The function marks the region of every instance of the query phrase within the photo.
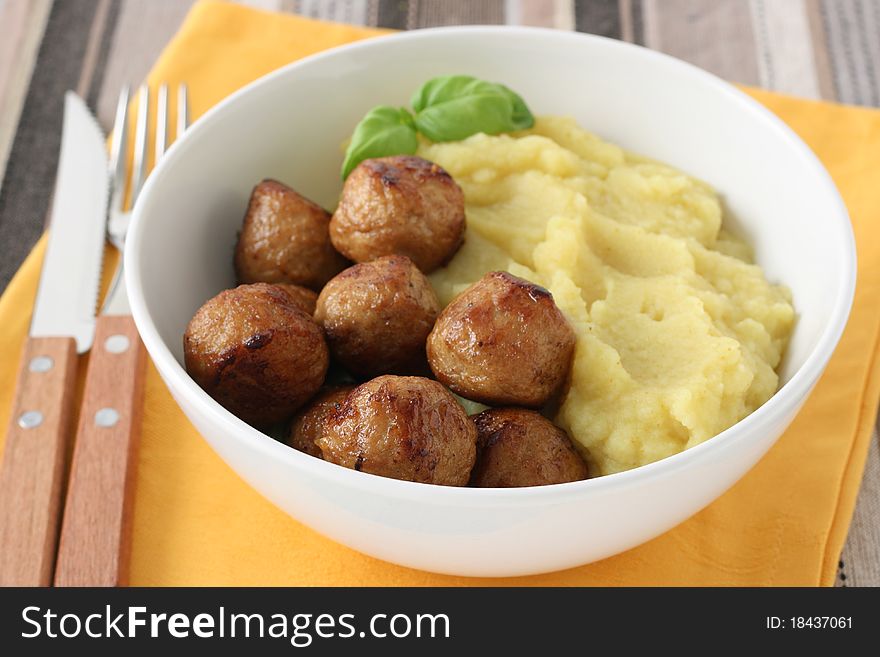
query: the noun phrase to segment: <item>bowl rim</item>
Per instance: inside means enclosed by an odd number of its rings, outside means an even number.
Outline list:
[[[775,114],[732,84],[694,65],[648,48],[596,35],[525,26],[448,26],[381,35],[327,49],[283,66],[247,84],[213,106],[188,129],[187,133],[173,144],[147,180],[134,212],[124,253],[126,282],[133,316],[145,346],[167,386],[198,407],[216,423],[227,425],[237,441],[247,442],[247,447],[336,485],[429,503],[466,502],[474,506],[523,505],[557,503],[588,494],[601,495],[669,476],[717,458],[724,452],[735,448],[747,434],[760,439],[763,429],[779,422],[798,408],[823,372],[845,329],[854,297],[857,270],[855,240],[848,211],[832,179],[813,151]],[[487,488],[453,487],[403,481],[350,470],[298,452],[245,423],[215,401],[191,379],[157,332],[144,299],[139,247],[147,222],[142,219],[152,204],[153,190],[163,178],[167,169],[189,148],[195,134],[207,129],[226,109],[256,89],[318,62],[348,53],[425,39],[444,38],[464,33],[493,38],[557,39],[572,42],[590,42],[611,51],[639,51],[641,56],[692,77],[695,83],[707,86],[768,125],[791,148],[809,164],[821,186],[815,193],[826,194],[836,210],[827,220],[833,221],[841,234],[839,254],[840,279],[833,304],[820,337],[800,367],[762,406],[729,428],[699,444],[668,457],[629,470],[575,482],[523,488]]]

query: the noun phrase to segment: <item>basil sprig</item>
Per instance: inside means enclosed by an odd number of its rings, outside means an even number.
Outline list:
[[[534,123],[534,117],[521,97],[503,85],[463,75],[437,77],[428,81],[411,98],[413,114],[404,108],[380,106],[370,111],[356,127],[347,150],[342,170],[343,180],[362,160],[398,154],[414,154],[418,146],[417,131],[434,142],[457,141],[477,133],[496,134],[530,128]]]
[[[437,77],[425,83],[412,97],[411,104],[416,113],[415,122],[418,131],[435,142],[460,140],[477,133],[496,134],[529,128],[534,124],[534,118],[522,98],[505,86],[462,75]]]

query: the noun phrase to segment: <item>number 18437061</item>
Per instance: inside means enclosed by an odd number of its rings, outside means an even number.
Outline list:
[[[788,617],[766,616],[766,629],[852,629],[852,617],[836,616],[794,616]]]

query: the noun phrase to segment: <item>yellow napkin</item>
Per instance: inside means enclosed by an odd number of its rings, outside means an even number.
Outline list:
[[[663,536],[617,557],[567,571],[519,579],[483,580],[441,576],[399,567],[367,557],[326,539],[283,514],[246,485],[211,450],[179,410],[151,365],[148,371],[142,445],[137,472],[131,583],[138,585],[831,585],[855,501],[880,393],[880,368],[877,357],[880,311],[880,192],[876,187],[876,172],[880,170],[880,112],[784,97],[754,90],[753,95],[787,122],[817,152],[835,179],[851,212],[859,250],[859,281],[852,317],[837,352],[812,397],[784,437],[743,480],[710,507]],[[216,1],[197,4],[150,74],[149,81],[189,82],[195,117],[245,83],[288,62],[328,47],[378,34],[370,30],[266,13]],[[41,240],[0,300],[0,426],[7,426],[18,356],[28,322],[45,245]]]

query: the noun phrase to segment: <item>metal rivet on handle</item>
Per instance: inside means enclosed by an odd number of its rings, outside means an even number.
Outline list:
[[[36,373],[44,373],[52,369],[54,365],[54,362],[52,358],[47,356],[37,356],[30,361],[29,366],[29,371]]]
[[[28,429],[37,427],[42,423],[44,418],[41,412],[37,411],[29,411],[22,414],[18,419],[18,423],[21,428]]]
[[[120,334],[114,334],[107,338],[104,344],[106,350],[111,353],[117,354],[125,352],[130,347],[130,342],[127,336]]]
[[[97,426],[106,428],[113,427],[119,421],[120,417],[119,412],[112,408],[103,408],[95,413],[95,423]]]

